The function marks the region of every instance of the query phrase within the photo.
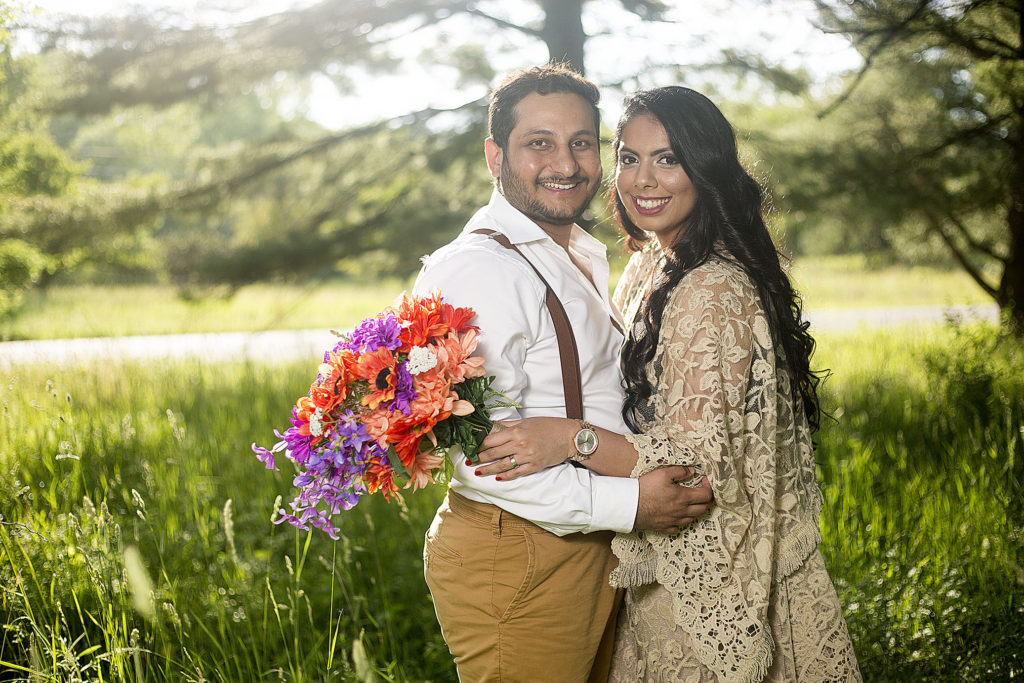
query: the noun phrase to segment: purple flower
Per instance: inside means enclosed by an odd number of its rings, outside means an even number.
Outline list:
[[[397,349],[402,345],[398,338],[402,328],[394,315],[389,313],[381,317],[369,318],[363,321],[359,325],[349,336],[349,340],[346,346],[354,352],[372,351],[384,347],[392,351]]]
[[[416,399],[417,395],[413,387],[413,377],[407,367],[407,363],[402,363],[397,366],[395,398],[391,402],[392,409],[399,411],[406,415],[410,415],[411,409],[410,402]]]
[[[292,420],[293,426],[282,435],[277,434],[282,440],[275,448],[283,443],[289,457],[299,468],[292,482],[300,491],[290,505],[291,513],[282,510],[274,522],[279,523],[287,522],[300,529],[317,528],[336,538],[337,530],[331,521],[332,516],[342,511],[351,509],[367,491],[363,478],[368,465],[385,455],[378,443],[367,431],[365,426],[351,410],[330,416],[335,421],[324,439],[314,440],[299,434],[300,421],[293,410]]]

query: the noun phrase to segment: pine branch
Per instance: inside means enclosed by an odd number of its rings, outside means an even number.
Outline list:
[[[840,25],[836,31],[859,37],[853,40],[854,46],[859,48],[868,38],[878,34],[882,36],[865,57],[864,63],[853,80],[833,102],[817,114],[817,119],[823,119],[849,99],[862,81],[878,56],[905,31],[907,27],[925,11],[928,7],[930,0],[918,0],[918,4],[910,14],[895,24],[876,29],[858,29],[850,22],[841,20],[822,0],[815,0],[815,4],[827,14],[831,15]]]
[[[175,196],[177,202],[188,204],[202,199],[226,194],[254,181],[275,170],[281,168],[301,159],[323,153],[343,142],[368,136],[389,128],[420,124],[440,114],[472,110],[486,105],[486,98],[480,98],[449,109],[427,108],[381,121],[320,138],[295,151],[281,156],[264,159],[243,172],[229,178],[214,182],[181,190]]]
[[[544,36],[540,30],[533,28],[516,24],[492,15],[474,7],[466,7],[466,13],[486,19],[500,27],[515,30],[535,38],[543,40]]]
[[[944,228],[941,220],[933,211],[929,210],[925,212],[930,226],[940,237],[947,246],[956,260],[978,285],[991,297],[998,300],[998,290],[987,282],[978,268],[974,266],[960,247]]]

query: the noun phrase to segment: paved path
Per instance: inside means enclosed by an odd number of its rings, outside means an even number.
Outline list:
[[[234,360],[246,358],[257,360],[316,358],[336,342],[336,337],[326,330],[294,330],[288,331],[164,335],[50,340],[0,343],[0,368],[8,369],[27,364],[67,365],[90,360],[176,358],[199,357],[211,361]],[[998,309],[993,303],[967,306],[931,306],[849,309],[807,312],[813,331],[851,330],[864,327],[933,323],[954,315],[962,319],[998,320]]]

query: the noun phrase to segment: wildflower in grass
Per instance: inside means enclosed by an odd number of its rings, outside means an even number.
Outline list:
[[[492,425],[484,406],[497,395],[488,388],[493,378],[485,377],[484,359],[475,356],[478,329],[470,324],[474,311],[450,306],[437,293],[429,296],[401,296],[391,308],[363,321],[324,355],[308,394],[299,398],[291,410],[291,427],[283,433],[274,431],[279,440],[271,449],[252,444],[252,450],[267,469],[276,469],[275,454],[282,452],[297,467],[293,484],[299,491],[287,510],[276,509],[274,523],[288,522],[301,529],[318,528],[337,539],[333,516],[356,505],[361,496],[379,492],[388,500],[403,488],[418,489],[433,483],[445,463],[443,451],[458,444],[471,460]]]

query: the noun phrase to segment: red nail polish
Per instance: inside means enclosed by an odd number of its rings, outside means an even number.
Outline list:
[[[495,477],[496,481],[500,481],[503,479],[499,476],[497,476]]]
[[[466,459],[465,463],[467,466],[472,465],[472,464],[471,460],[467,459]]]
[[[480,470],[477,470],[473,473],[477,476],[480,476],[481,474]]]

